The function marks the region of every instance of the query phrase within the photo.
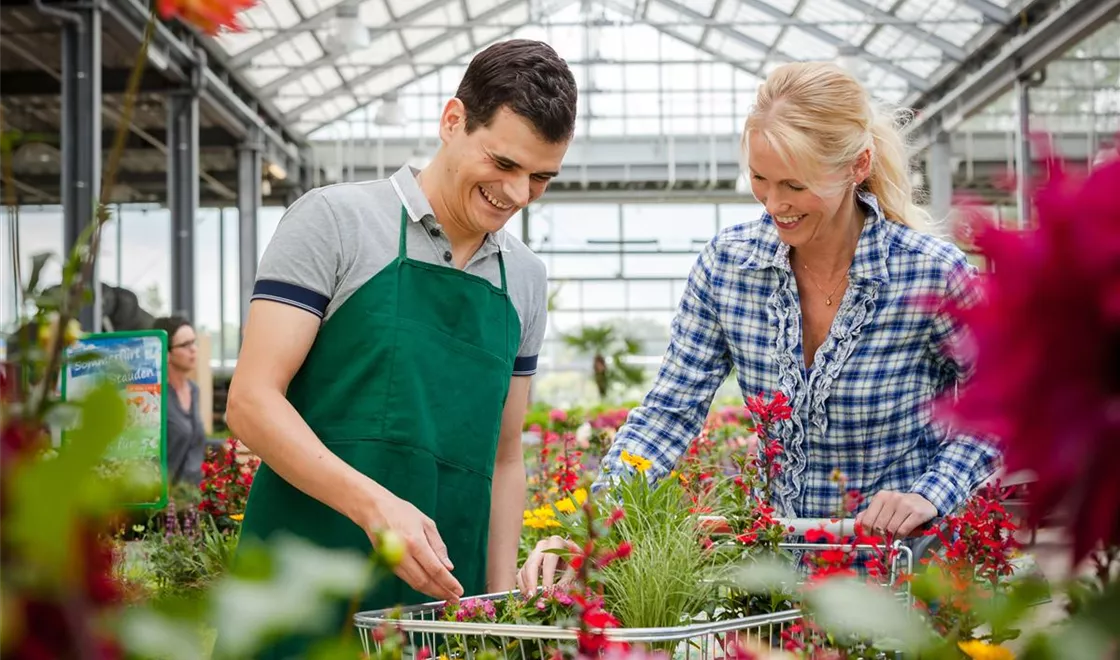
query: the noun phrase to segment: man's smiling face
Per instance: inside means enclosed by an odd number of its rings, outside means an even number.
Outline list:
[[[549,142],[539,135],[529,120],[504,107],[499,108],[488,125],[479,126],[468,134],[461,102],[452,99],[445,110],[441,124],[441,137],[449,154],[450,180],[454,182],[454,197],[446,200],[449,210],[466,229],[484,232],[495,232],[502,228],[511,217],[543,194],[552,178],[558,174],[570,141]]]

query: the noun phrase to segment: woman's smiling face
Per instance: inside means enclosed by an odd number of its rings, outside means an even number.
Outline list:
[[[827,233],[830,222],[838,213],[846,197],[846,189],[840,177],[834,175],[822,178],[822,186],[813,186],[818,190],[823,189],[827,193],[823,196],[813,191],[803,177],[803,172],[812,171],[811,167],[799,167],[797,163],[788,164],[761,133],[753,130],[749,136],[748,166],[753,194],[773,218],[780,240],[794,248],[804,245],[818,237],[822,229]]]

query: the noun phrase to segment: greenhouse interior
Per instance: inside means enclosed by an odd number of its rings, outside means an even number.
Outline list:
[[[4,417],[3,628],[0,645],[15,658],[508,658],[1115,658],[1120,645],[1120,512],[1118,407],[1120,252],[1116,163],[1120,163],[1120,0],[150,0],[11,0],[0,6],[0,189],[4,202],[0,276]],[[869,172],[842,197],[859,222],[838,288],[820,286],[805,260],[841,233],[800,234],[774,198],[832,204],[817,188],[777,191],[758,172],[748,118],[777,123],[795,101],[779,98],[763,112],[762,92],[797,64],[814,62],[858,86],[889,120],[905,151],[894,186],[931,224],[909,228],[874,185],[881,141],[868,142]],[[556,55],[577,89],[569,138],[546,140],[537,123],[532,143],[562,150],[562,164],[525,203],[500,204],[504,227],[464,229],[435,191],[475,129],[448,133],[448,113],[473,60],[509,42]],[[408,252],[409,194],[429,204],[433,246],[468,231],[467,277],[449,277],[437,251],[424,269],[446,301],[408,303],[370,298],[345,307],[356,266],[318,261],[325,232],[358,264],[382,257],[365,232],[308,210],[390,180],[388,212],[353,204],[357,224],[390,216],[388,253]],[[960,272],[985,285],[984,312],[958,316],[974,326],[975,368],[932,352],[952,343],[954,299],[931,321],[898,301],[926,285],[961,296]],[[451,321],[455,305],[478,299],[484,268],[507,316]],[[800,136],[839,159],[831,97],[807,104],[820,123]],[[402,304],[468,334],[438,341],[412,327]],[[560,107],[565,78],[553,69],[539,85],[534,107]],[[330,281],[334,294],[272,279],[307,267]],[[371,453],[346,447],[386,427]],[[471,253],[496,236],[498,263]],[[496,333],[507,332],[521,331],[516,359]],[[772,553],[793,563],[750,572]],[[415,441],[426,458],[394,458]],[[537,121],[502,100],[513,121]],[[606,483],[619,471],[651,477]]]

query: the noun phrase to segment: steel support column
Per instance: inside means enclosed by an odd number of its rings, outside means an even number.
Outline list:
[[[256,270],[258,259],[258,221],[262,198],[262,174],[261,147],[258,141],[252,140],[242,145],[239,150],[238,179],[239,241],[240,336],[243,337],[256,276]]]
[[[195,322],[194,269],[194,230],[199,200],[199,133],[198,126],[199,112],[197,95],[189,92],[178,92],[169,95],[168,136],[168,204],[171,214],[172,252],[172,312]]]
[[[951,209],[953,189],[950,140],[949,132],[939,131],[935,136],[927,157],[927,174],[929,190],[930,212],[935,221],[944,220],[949,214]]]
[[[1016,155],[1015,161],[1016,167],[1016,186],[1017,220],[1019,228],[1024,229],[1028,227],[1031,205],[1030,179],[1031,175],[1030,122],[1030,99],[1029,92],[1031,85],[1030,81],[1024,76],[1016,80],[1015,89],[1017,100],[1017,110]]]
[[[69,255],[82,235],[94,223],[101,182],[101,11],[95,2],[69,13],[69,20],[64,21],[62,30],[61,141],[61,199],[63,207],[65,255]],[[83,306],[76,316],[84,330],[98,332],[102,329],[100,315],[95,312],[100,302],[100,283],[95,274],[90,286],[95,296],[94,304]]]

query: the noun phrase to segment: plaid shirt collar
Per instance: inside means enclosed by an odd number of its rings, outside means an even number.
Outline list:
[[[866,219],[848,276],[853,280],[874,281],[882,283],[889,281],[889,270],[887,264],[887,252],[884,245],[885,235],[884,227],[885,219],[875,196],[869,192],[857,191],[857,199],[866,212]],[[744,269],[759,270],[770,268],[789,270],[789,246],[780,240],[772,217],[769,213],[764,213],[761,225],[756,236],[753,240],[754,246],[739,266]]]

